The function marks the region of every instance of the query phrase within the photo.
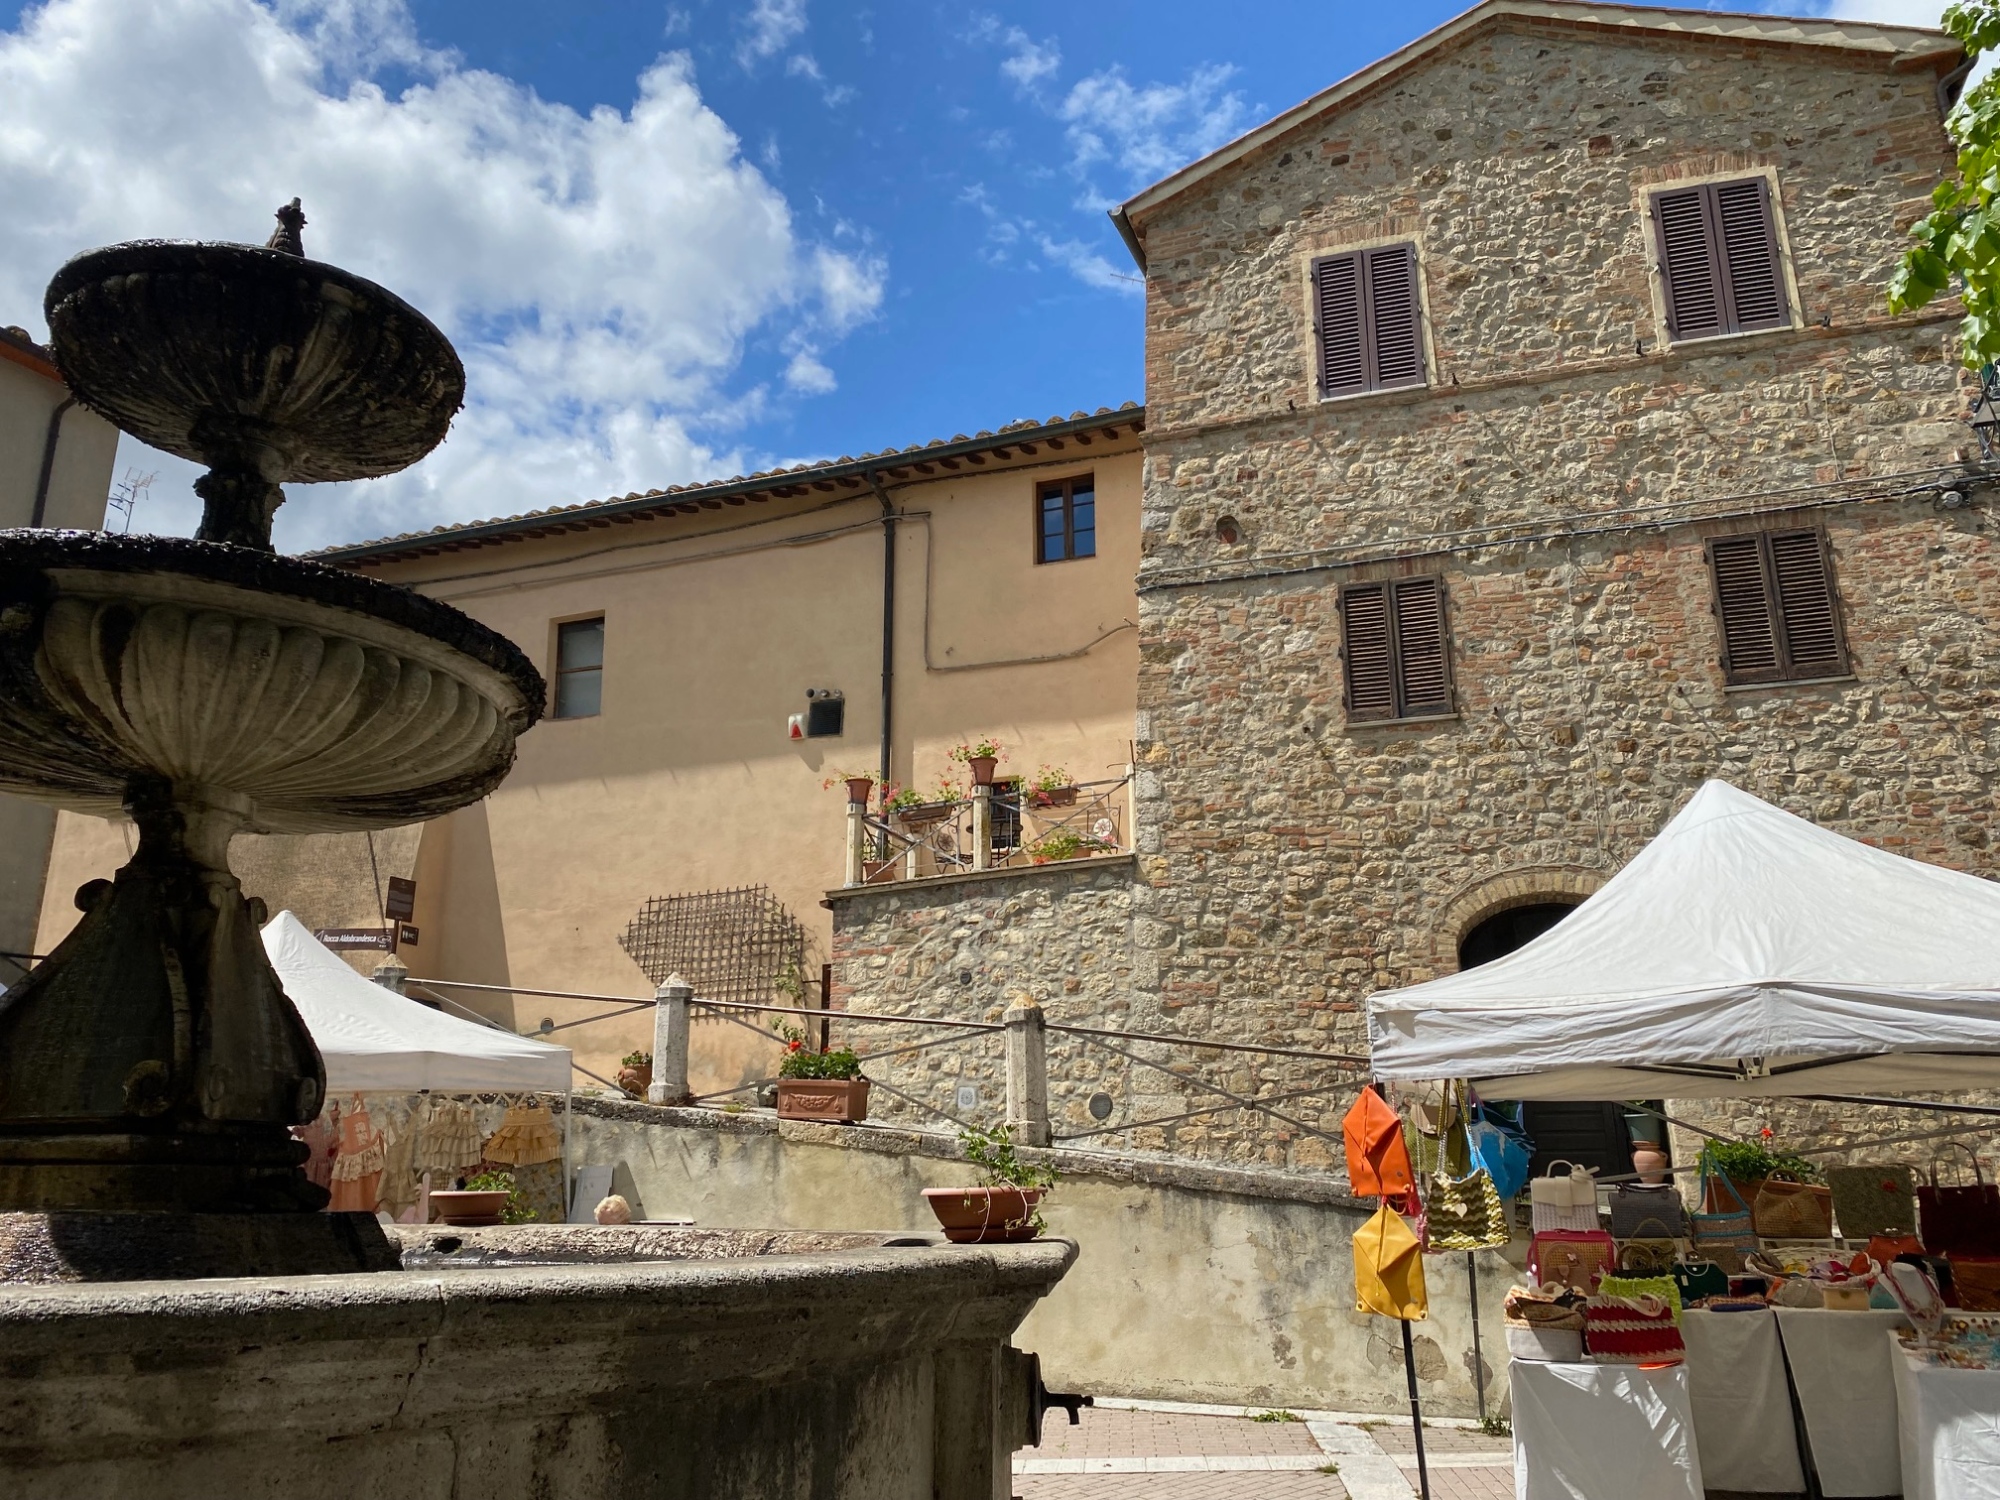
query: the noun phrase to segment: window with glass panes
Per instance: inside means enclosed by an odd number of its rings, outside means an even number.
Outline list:
[[[554,718],[592,717],[600,713],[604,641],[604,618],[565,622],[558,625],[554,698]]]
[[[1044,483],[1037,489],[1037,561],[1043,563],[1095,556],[1095,501],[1093,476],[1084,476]]]

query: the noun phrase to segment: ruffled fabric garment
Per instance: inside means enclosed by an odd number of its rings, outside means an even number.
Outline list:
[[[446,1099],[433,1099],[423,1114],[412,1159],[412,1167],[417,1172],[428,1170],[436,1174],[455,1176],[463,1169],[479,1162],[482,1157],[482,1139],[472,1107],[464,1102]]]
[[[383,1136],[375,1128],[365,1106],[357,1096],[342,1119],[340,1127],[340,1152],[334,1161],[331,1176],[332,1200],[329,1206],[335,1211],[374,1212],[386,1155]]]
[[[419,1196],[419,1180],[412,1163],[416,1140],[415,1115],[400,1127],[392,1124],[384,1127],[385,1155],[376,1208],[388,1210],[396,1218],[415,1206]]]
[[[340,1112],[337,1102],[329,1102],[318,1117],[302,1127],[292,1127],[292,1136],[307,1145],[310,1154],[303,1166],[310,1180],[322,1188],[330,1187],[334,1162],[340,1147]]]
[[[508,1107],[503,1122],[484,1147],[484,1160],[511,1167],[542,1163],[559,1160],[561,1155],[560,1131],[547,1105],[536,1103]]]

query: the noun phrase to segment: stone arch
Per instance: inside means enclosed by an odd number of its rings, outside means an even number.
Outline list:
[[[1489,918],[1516,907],[1566,900],[1582,901],[1604,885],[1609,877],[1604,872],[1581,865],[1555,865],[1518,868],[1475,879],[1450,898],[1432,932],[1433,968],[1441,974],[1457,971],[1459,946],[1469,932]]]

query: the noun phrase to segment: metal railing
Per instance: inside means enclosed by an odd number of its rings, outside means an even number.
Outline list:
[[[1046,790],[1013,784],[975,786],[970,797],[907,805],[891,814],[871,813],[865,800],[848,804],[845,885],[852,886],[907,881],[994,869],[1023,868],[1080,858],[1129,852],[1131,774],[1122,777]]]

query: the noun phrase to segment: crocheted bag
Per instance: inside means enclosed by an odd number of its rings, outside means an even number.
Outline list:
[[[1589,1360],[1602,1364],[1678,1364],[1685,1360],[1685,1345],[1671,1306],[1660,1297],[1645,1295],[1633,1297],[1592,1296],[1586,1306],[1585,1344]]]

